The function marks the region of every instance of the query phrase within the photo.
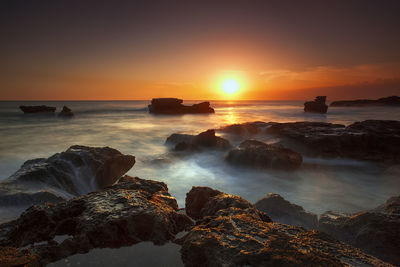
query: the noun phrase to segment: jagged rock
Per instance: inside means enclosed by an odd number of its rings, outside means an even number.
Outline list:
[[[42,204],[46,202],[58,202],[64,199],[83,194],[113,184],[135,164],[135,157],[130,155],[125,155],[114,149],[107,147],[88,147],[75,145],[63,152],[55,154],[47,159],[43,158],[29,160],[24,163],[19,170],[8,178],[0,182],[0,206],[30,206],[36,204]]]
[[[231,150],[226,157],[227,162],[236,165],[241,165],[258,168],[266,168],[289,169],[295,169],[300,167],[302,163],[302,156],[299,154],[289,149],[275,145],[271,145],[255,140],[246,140],[239,145],[239,147]]]
[[[301,206],[291,203],[278,194],[270,193],[266,196],[255,203],[255,207],[260,210],[267,213],[271,218],[275,222],[298,226],[301,226],[305,228],[310,230],[318,228],[318,219],[317,215],[310,212],[304,210]]]
[[[374,209],[354,214],[345,214],[333,211],[328,211],[321,215],[319,222],[319,229],[331,235],[340,240],[359,248],[368,253],[388,262],[392,263],[396,265],[400,265],[400,255],[399,251],[400,245],[400,196],[390,198],[384,205]]]
[[[197,135],[179,134],[173,134],[167,138],[165,144],[174,147],[174,151],[195,150],[199,150],[202,148],[209,148],[221,150],[228,150],[231,146],[228,140],[222,138],[215,135],[215,130],[208,130]]]
[[[400,106],[400,97],[398,96],[389,96],[391,97],[380,98],[376,100],[361,99],[357,100],[351,100],[335,101],[330,104],[331,107],[358,107],[379,106]]]
[[[225,126],[217,130],[220,132],[222,132],[237,135],[252,135],[260,133],[263,129],[270,125],[269,124],[269,123],[258,121],[254,122],[248,122],[240,124],[234,124]]]
[[[392,266],[354,248],[349,245],[342,243],[323,233],[315,231],[306,231],[304,228],[273,223],[266,214],[258,210],[247,201],[237,196],[228,195],[213,189],[201,187],[195,187],[187,194],[186,205],[187,214],[195,214],[196,224],[186,235],[175,241],[182,245],[181,254],[185,266],[289,266]]]
[[[150,113],[159,114],[166,114],[170,115],[179,114],[204,113],[215,113],[214,109],[210,107],[210,102],[204,102],[192,105],[193,106],[186,106],[182,104],[184,100],[173,98],[155,98],[151,100],[151,105],[148,106]]]
[[[74,116],[74,114],[71,109],[66,106],[63,106],[63,108],[61,112],[60,112],[58,116],[65,117],[69,117]]]
[[[34,254],[28,249],[19,249],[12,247],[1,247],[0,245],[0,266],[5,267],[38,267],[42,266],[39,262],[38,256]]]
[[[18,107],[26,114],[33,113],[54,113],[56,109],[56,107],[51,107],[43,105],[39,106],[26,106],[22,105]]]
[[[304,103],[304,111],[307,112],[322,113],[326,113],[328,109],[328,106],[325,104],[326,100],[326,96],[317,96],[314,101],[309,101]]]
[[[380,120],[368,120],[360,122],[356,122],[346,127],[344,125],[318,122],[273,123],[265,132],[276,135],[282,138],[281,144],[294,150],[310,156],[333,157],[344,157],[362,160],[380,161],[390,163],[396,163],[400,162],[400,153],[398,153],[398,147],[400,147],[400,121]]]
[[[11,246],[19,248],[32,244],[31,250],[40,257],[40,262],[44,264],[64,258],[77,253],[87,253],[90,249],[97,248],[129,246],[144,241],[151,241],[155,244],[160,245],[174,239],[175,235],[191,225],[191,220],[185,215],[177,212],[178,208],[176,200],[168,192],[168,188],[164,183],[125,176],[116,185],[63,202],[46,206],[34,206],[28,209],[16,220],[0,225],[0,246]],[[58,235],[68,235],[69,237],[60,243],[52,239]],[[33,244],[47,240],[47,244]]]

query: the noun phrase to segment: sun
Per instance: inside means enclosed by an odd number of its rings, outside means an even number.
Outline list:
[[[238,91],[240,86],[238,81],[233,79],[226,79],[222,84],[222,90],[227,94],[234,94]]]

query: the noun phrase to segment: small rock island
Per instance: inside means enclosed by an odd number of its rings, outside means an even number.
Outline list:
[[[39,113],[54,113],[56,109],[56,107],[50,107],[45,105],[37,106],[26,106],[22,105],[18,107],[26,114]]]
[[[149,112],[155,114],[165,114],[169,115],[184,114],[210,113],[215,113],[214,109],[211,107],[209,102],[203,102],[196,104],[191,105],[193,106],[186,106],[182,104],[184,100],[175,98],[153,98],[150,105],[148,105]]]
[[[305,112],[322,113],[326,113],[328,109],[328,106],[325,104],[326,100],[326,96],[317,96],[314,101],[308,101],[304,103],[304,110]]]

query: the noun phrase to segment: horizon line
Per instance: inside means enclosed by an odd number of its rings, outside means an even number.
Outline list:
[[[0,102],[13,102],[22,101],[41,102],[45,101],[60,102],[65,101],[69,102],[88,101],[137,101],[150,101],[153,99],[126,99],[128,100],[120,99],[75,99],[77,100],[69,99],[61,100],[45,99],[35,100],[37,99],[31,100],[33,99],[24,99],[18,100],[20,99],[2,100],[0,98]],[[177,99],[181,99],[184,101],[304,101],[307,99],[185,99],[179,98]]]

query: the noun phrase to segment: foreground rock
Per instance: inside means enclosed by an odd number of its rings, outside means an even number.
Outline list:
[[[18,107],[26,114],[37,113],[54,113],[56,109],[56,107],[51,107],[43,105],[39,106],[26,106],[22,105]]]
[[[222,150],[228,150],[231,146],[228,140],[222,138],[215,135],[215,130],[208,130],[197,135],[181,134],[173,134],[167,138],[165,144],[172,147],[176,151],[197,151],[203,148],[215,149]]]
[[[165,183],[124,176],[116,185],[72,199],[68,201],[46,206],[34,206],[25,211],[17,220],[0,225],[0,246],[10,246],[18,248],[46,240],[48,244],[36,245],[31,246],[32,252],[38,256],[42,264],[53,262],[77,253],[87,253],[90,249],[97,248],[129,246],[144,241],[151,241],[155,244],[160,245],[174,239],[176,234],[192,224],[191,220],[185,215],[177,212],[178,207],[176,200],[168,193],[168,189]],[[60,243],[54,242],[54,237],[59,235],[68,235],[69,237]]]
[[[310,230],[318,228],[318,219],[317,215],[310,212],[305,211],[302,207],[291,203],[278,194],[270,193],[265,197],[255,203],[255,207],[260,210],[267,213],[274,222],[277,222],[291,225],[300,226]]]
[[[322,113],[326,113],[328,109],[328,106],[325,104],[326,100],[326,96],[317,96],[314,101],[309,101],[304,103],[304,111],[307,112]]]
[[[360,248],[364,251],[381,259],[399,266],[400,264],[400,255],[399,251],[400,245],[400,196],[390,198],[384,205],[375,209],[350,215],[332,211],[327,212],[321,215],[319,222],[319,229],[330,234],[336,238],[354,246]]]
[[[63,117],[70,117],[74,116],[74,114],[71,109],[66,106],[65,107],[64,105],[62,110],[58,115],[58,116]]]
[[[43,158],[29,160],[24,163],[19,170],[8,178],[0,182],[0,206],[27,206],[44,203],[48,201],[53,202],[58,202],[66,198],[87,193],[94,190],[108,186],[114,183],[135,164],[135,157],[130,155],[125,155],[114,149],[107,147],[88,147],[75,145],[63,152],[55,154],[47,159]]]
[[[400,97],[398,96],[392,96],[388,97],[382,98],[375,100],[362,99],[360,100],[353,100],[335,101],[330,104],[331,107],[358,107],[379,106],[400,106]]]
[[[227,162],[236,165],[242,165],[257,168],[264,168],[287,169],[291,170],[296,169],[300,167],[302,163],[302,156],[299,154],[289,149],[275,145],[266,144],[262,142],[254,140],[246,140],[239,145],[239,147],[231,150],[226,157]]]
[[[37,267],[41,266],[37,255],[33,254],[29,249],[20,249],[22,250],[12,247],[0,247],[0,266],[5,267],[15,267],[19,266],[24,267]]]
[[[150,113],[159,114],[169,114],[167,115],[182,114],[205,113],[215,113],[214,109],[210,107],[210,102],[204,102],[192,105],[193,106],[186,106],[182,104],[183,100],[175,98],[155,98],[151,100],[151,105],[148,106]]]
[[[181,254],[185,266],[344,266],[391,266],[357,249],[336,240],[326,234],[315,231],[307,231],[300,227],[290,226],[272,222],[266,214],[258,210],[247,201],[237,196],[229,195],[210,188],[200,187],[195,187],[187,194],[186,203],[186,213],[197,220],[196,225],[183,237],[175,242],[182,244]]]

